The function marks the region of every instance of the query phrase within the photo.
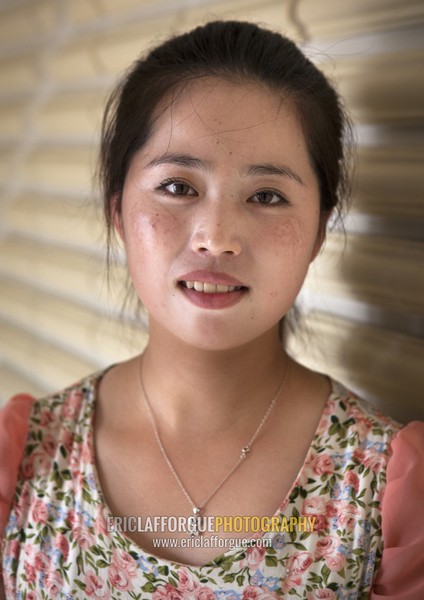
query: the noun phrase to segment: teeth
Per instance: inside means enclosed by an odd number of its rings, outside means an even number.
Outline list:
[[[209,283],[205,283],[197,281],[192,282],[188,281],[183,281],[184,285],[189,289],[194,289],[198,292],[209,293],[209,294],[218,293],[226,293],[241,289],[241,287],[235,286],[229,286],[221,284],[216,285]]]

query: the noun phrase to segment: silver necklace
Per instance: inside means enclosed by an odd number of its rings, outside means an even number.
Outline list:
[[[146,391],[143,380],[142,367],[140,369],[140,380],[141,386],[157,444],[165,461],[173,475],[178,485],[191,506],[193,515],[189,517],[189,529],[192,536],[200,535],[199,523],[201,516],[201,512],[207,504],[223,486],[246,458],[251,451],[252,446],[273,410],[287,379],[289,359],[279,386],[259,424],[251,438],[241,449],[240,457],[224,478],[219,482],[206,499],[201,503],[196,505],[180,478],[173,465],[165,449],[161,440],[156,419],[152,409],[150,400]]]

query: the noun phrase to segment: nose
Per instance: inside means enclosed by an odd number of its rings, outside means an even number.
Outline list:
[[[191,243],[192,250],[200,254],[215,256],[226,255],[236,256],[240,254],[242,247],[239,228],[239,220],[234,211],[223,210],[217,209],[218,210],[209,211],[194,228]]]

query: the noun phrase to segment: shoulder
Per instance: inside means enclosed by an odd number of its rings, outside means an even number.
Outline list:
[[[97,396],[99,382],[108,369],[105,369],[91,374],[76,382],[58,391],[37,399],[33,399],[28,416],[27,450],[31,451],[36,443],[46,437],[50,438],[59,436],[63,430],[77,431],[80,422],[92,413]]]
[[[398,433],[403,429],[404,425],[384,414],[374,406],[338,381],[332,380],[332,392],[325,407],[323,416],[327,421],[329,434],[343,434],[344,438],[350,440],[350,444],[355,440],[355,445],[363,448],[374,447],[381,451],[385,448],[390,454],[390,444]]]
[[[70,449],[74,441],[83,437],[86,429],[91,426],[91,418],[93,414],[97,393],[98,385],[105,371],[100,371],[87,376],[75,383],[59,391],[41,398],[34,400],[28,418],[28,430],[20,467],[23,480],[31,477],[37,471],[41,473],[40,462],[45,468],[59,446]]]
[[[35,455],[39,456],[49,450],[65,438],[73,436],[73,432],[78,426],[79,421],[94,402],[98,383],[105,371],[92,374],[56,393],[37,399],[27,394],[19,394],[10,399],[8,403],[0,410],[0,536],[3,529],[18,481],[19,470],[28,462],[32,463]]]
[[[36,470],[41,471],[47,464],[47,459],[59,444],[70,446],[78,432],[81,422],[89,416],[95,401],[98,385],[106,370],[92,374],[60,391],[38,399],[28,394],[20,394],[13,397],[0,412],[0,538],[3,533],[18,482],[19,472],[25,480],[33,476]]]
[[[30,418],[32,422],[48,426],[52,421],[68,421],[76,418],[87,402],[95,399],[99,382],[106,371],[103,370],[89,375],[78,381],[56,392],[40,398],[34,401],[33,404]]]

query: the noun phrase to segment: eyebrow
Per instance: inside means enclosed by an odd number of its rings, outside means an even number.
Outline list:
[[[169,153],[165,153],[159,157],[151,160],[148,164],[148,168],[158,166],[164,164],[175,164],[181,166],[192,168],[205,171],[212,171],[213,169],[211,163],[194,157],[190,155],[183,154]]]
[[[274,175],[286,177],[291,179],[302,185],[305,185],[303,181],[300,176],[296,173],[289,167],[285,165],[263,164],[264,165],[257,164],[259,165],[250,165],[247,170],[247,175]]]
[[[213,171],[213,167],[212,163],[197,158],[186,154],[170,153],[166,153],[152,160],[147,164],[148,168],[158,166],[164,164],[173,164],[181,166],[209,172]],[[244,170],[245,174],[249,176],[268,175],[275,175],[285,177],[293,180],[301,185],[305,185],[300,176],[289,167],[285,165],[279,165],[269,163],[265,164],[256,164],[250,165]]]

